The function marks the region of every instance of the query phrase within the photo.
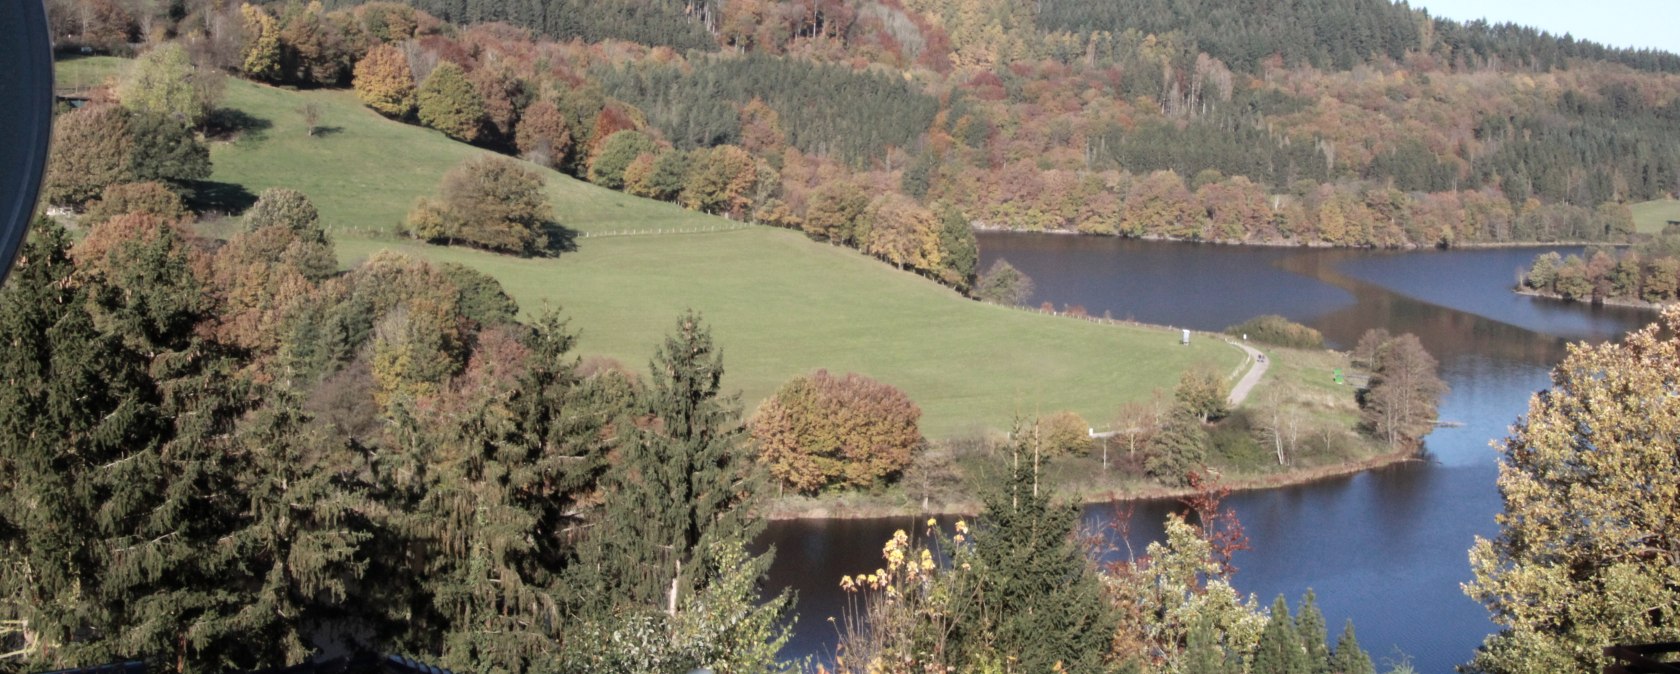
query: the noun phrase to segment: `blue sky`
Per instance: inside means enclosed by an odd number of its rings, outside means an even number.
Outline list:
[[[1485,18],[1494,23],[1511,22],[1532,26],[1557,34],[1566,33],[1612,46],[1657,48],[1680,54],[1680,0],[1410,0],[1410,6],[1427,8],[1432,16],[1464,20]]]

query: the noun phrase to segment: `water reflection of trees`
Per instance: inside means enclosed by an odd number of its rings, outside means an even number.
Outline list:
[[[1393,333],[1411,333],[1417,335],[1431,353],[1444,362],[1460,356],[1469,355],[1549,365],[1563,359],[1569,339],[1544,334],[1519,326],[1487,318],[1471,313],[1416,300],[1344,274],[1337,267],[1362,252],[1356,251],[1330,251],[1291,256],[1279,261],[1280,267],[1344,289],[1355,296],[1355,303],[1314,319],[1312,323],[1332,343],[1344,348],[1354,343],[1365,330],[1372,326],[1384,326]]]

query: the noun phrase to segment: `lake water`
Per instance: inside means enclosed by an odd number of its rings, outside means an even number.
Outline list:
[[[1346,619],[1354,620],[1361,643],[1380,665],[1406,656],[1420,672],[1451,672],[1495,629],[1483,608],[1463,595],[1459,584],[1470,579],[1467,552],[1475,536],[1495,534],[1497,454],[1488,445],[1524,412],[1531,393],[1546,386],[1549,369],[1563,357],[1567,342],[1611,340],[1656,318],[1651,311],[1564,304],[1510,293],[1518,271],[1544,248],[1405,252],[1252,248],[1053,235],[981,234],[982,269],[1001,257],[1035,279],[1033,303],[1076,304],[1097,315],[1212,331],[1270,312],[1320,329],[1333,346],[1347,349],[1368,327],[1415,333],[1438,359],[1451,391],[1441,402],[1441,418],[1464,425],[1436,430],[1426,439],[1427,460],[1297,487],[1233,495],[1226,503],[1236,509],[1253,549],[1237,554],[1235,585],[1266,603],[1281,592],[1294,604],[1307,589],[1313,589],[1334,636]],[[827,620],[847,607],[837,579],[879,565],[879,549],[894,529],[912,527],[912,519],[773,522],[762,540],[778,547],[769,587],[797,590],[800,621],[786,655],[828,655],[835,641],[835,626]],[[1135,550],[1160,537],[1162,517],[1181,506],[1171,501],[1135,503],[1131,528]],[[1093,525],[1114,517],[1114,505],[1087,506],[1085,517]]]

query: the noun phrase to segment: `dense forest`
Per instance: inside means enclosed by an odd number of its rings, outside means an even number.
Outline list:
[[[1173,36],[1243,72],[1260,72],[1268,60],[1275,59],[1287,67],[1306,66],[1338,70],[1404,58],[1419,51],[1452,63],[1468,65],[1502,62],[1542,72],[1565,66],[1569,59],[1605,60],[1653,72],[1680,72],[1680,56],[1647,49],[1617,49],[1512,24],[1490,25],[1484,21],[1462,22],[1432,18],[1424,11],[1387,0],[1246,0],[1210,4],[1193,0],[1124,0],[1098,3],[1075,0],[1048,0],[1038,4],[1037,25],[1047,30],[1082,34],[1135,32]]]
[[[522,27],[561,41],[576,39],[591,42],[622,40],[652,45],[662,45],[681,50],[714,50],[718,48],[710,30],[718,14],[716,1],[664,0],[507,0],[485,1],[453,0],[418,0],[409,4],[443,20],[457,24],[501,22]],[[347,8],[362,4],[361,0],[328,0],[324,5],[329,9]]]
[[[217,246],[189,234],[186,219],[142,208],[88,224],[76,243],[54,222],[42,221],[0,299],[0,349],[5,361],[0,476],[10,487],[0,499],[0,637],[5,667],[30,671],[144,656],[179,671],[210,672],[300,663],[319,649],[323,632],[343,634],[344,646],[416,653],[462,671],[679,671],[720,660],[759,670],[773,663],[785,598],[762,603],[755,585],[769,558],[749,554],[758,471],[740,439],[739,405],[720,391],[722,368],[707,328],[695,314],[679,316],[647,379],[609,363],[579,363],[565,322],[551,315],[523,325],[495,280],[474,271],[381,253],[343,274],[307,199],[288,189],[265,191],[231,238]],[[625,629],[668,636],[646,650],[590,636]]]
[[[935,119],[939,102],[886,73],[856,72],[839,66],[817,65],[756,54],[741,58],[699,59],[685,64],[606,67],[594,74],[607,95],[640,108],[654,127],[681,151],[726,144],[742,145],[745,124],[740,111],[755,99],[774,110],[786,144],[812,156],[833,156],[848,164],[862,165],[894,148],[910,147]]]

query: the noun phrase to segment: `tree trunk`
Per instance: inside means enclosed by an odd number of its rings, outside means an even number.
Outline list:
[[[667,610],[668,615],[674,618],[677,613],[678,587],[682,564],[680,560],[677,560],[675,565],[676,573],[673,577],[668,595]]]

